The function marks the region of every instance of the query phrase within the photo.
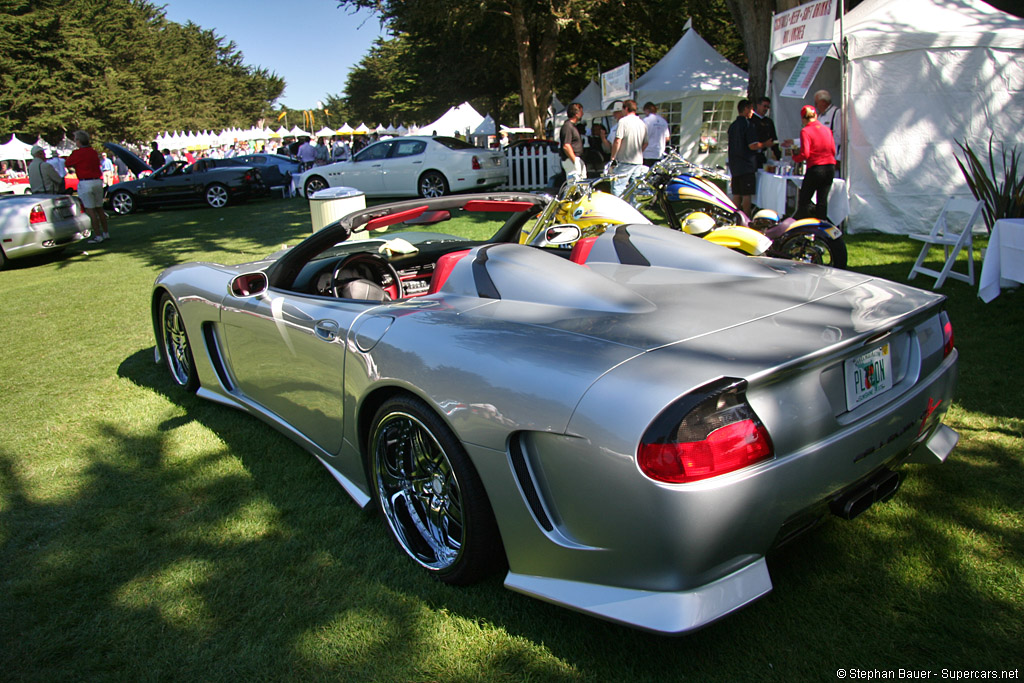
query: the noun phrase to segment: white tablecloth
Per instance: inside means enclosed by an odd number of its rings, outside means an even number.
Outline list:
[[[793,183],[798,189],[803,181],[803,176],[782,176],[759,170],[757,174],[757,188],[754,202],[758,207],[775,210],[781,216],[786,215],[787,195],[787,183]],[[835,177],[829,194],[828,205],[829,218],[832,223],[837,225],[846,219],[849,215],[849,199],[846,180]]]
[[[1012,286],[1014,282],[1024,284],[1024,219],[1003,219],[995,222],[989,240],[979,282],[979,297],[986,303],[997,297],[1000,293],[1001,288]]]

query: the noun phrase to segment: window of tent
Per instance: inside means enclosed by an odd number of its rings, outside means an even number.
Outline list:
[[[733,98],[717,101],[703,101],[702,106],[699,154],[725,152],[728,128],[735,117],[735,102]],[[681,146],[680,134],[683,116],[693,117],[692,104],[685,101],[675,101],[658,104],[659,113],[668,121],[673,145]]]

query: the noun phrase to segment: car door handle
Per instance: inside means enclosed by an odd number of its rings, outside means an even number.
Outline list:
[[[329,342],[333,341],[337,338],[339,330],[339,326],[337,322],[329,319],[323,319],[317,321],[314,325],[314,331],[317,337],[325,341]]]

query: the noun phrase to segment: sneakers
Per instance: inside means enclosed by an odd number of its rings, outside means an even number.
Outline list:
[[[94,244],[98,244],[104,241],[109,239],[109,234],[98,234],[87,241],[87,243]]]

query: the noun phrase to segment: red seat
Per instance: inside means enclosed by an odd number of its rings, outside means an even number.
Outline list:
[[[597,237],[593,236],[591,237],[581,238],[574,243],[570,254],[570,261],[581,265],[585,264],[590,252]]]
[[[452,270],[457,263],[470,252],[470,248],[460,251],[452,252],[445,254],[438,259],[432,276],[428,294],[433,294],[440,290],[448,278]]]

